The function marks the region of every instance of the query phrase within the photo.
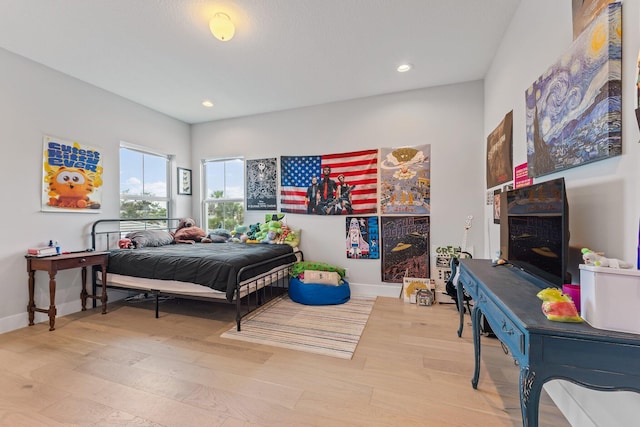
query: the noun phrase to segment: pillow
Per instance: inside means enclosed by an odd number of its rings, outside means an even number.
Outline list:
[[[291,276],[296,277],[301,274],[302,274],[307,270],[326,271],[330,271],[337,272],[341,277],[345,277],[345,269],[341,267],[335,266],[327,263],[311,261],[302,261],[294,264],[292,269]]]
[[[341,279],[340,275],[336,272],[325,271],[309,270],[305,270],[303,280],[302,278],[303,283],[308,284],[312,283],[317,284],[330,285],[337,286],[341,284]]]
[[[216,234],[211,234],[210,232],[209,236],[208,236],[212,243],[225,243],[229,241],[229,239],[222,235]]]
[[[209,232],[208,237],[213,239],[214,236],[219,236],[223,237],[228,240],[232,238],[232,236],[231,232],[225,229],[219,228],[215,229],[214,229]]]
[[[137,248],[146,247],[157,247],[172,244],[174,241],[173,236],[168,232],[164,230],[142,230],[128,233],[125,237],[132,240]]]

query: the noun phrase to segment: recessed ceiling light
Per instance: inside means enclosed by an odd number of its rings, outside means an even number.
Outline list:
[[[209,108],[213,107],[214,103],[209,100],[204,100],[202,103],[203,106]]]
[[[411,64],[403,64],[399,66],[398,65],[397,70],[399,72],[406,72],[412,69],[412,68]]]

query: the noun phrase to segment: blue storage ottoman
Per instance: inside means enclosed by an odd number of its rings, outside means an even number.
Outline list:
[[[304,283],[297,278],[291,278],[289,282],[289,295],[292,301],[307,305],[334,305],[346,303],[350,298],[350,290],[348,282],[343,279],[343,284],[337,286],[320,284]]]

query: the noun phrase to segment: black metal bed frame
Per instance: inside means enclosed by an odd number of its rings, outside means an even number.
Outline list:
[[[236,287],[233,300],[230,302],[225,298],[200,297],[195,295],[142,288],[137,289],[143,292],[152,294],[155,298],[155,317],[159,318],[159,300],[161,296],[170,296],[188,299],[203,300],[225,303],[236,303],[236,320],[237,330],[241,331],[241,320],[246,316],[270,301],[288,292],[289,279],[293,263],[285,263],[278,269],[263,273],[244,281],[240,279],[247,272],[260,266],[277,260],[289,258],[293,254],[285,254],[274,258],[243,267],[238,272],[236,276]],[[135,219],[102,219],[94,222],[91,229],[91,249],[96,250],[104,250],[108,251],[118,248],[118,241],[131,231],[155,229],[165,230],[170,232],[175,230],[180,219],[172,218],[137,218]],[[107,283],[107,287],[122,290],[134,290],[137,288],[112,285]],[[94,271],[92,278],[93,294],[96,295],[97,285],[97,276]],[[303,252],[296,249],[293,253],[298,261],[303,261]],[[140,223],[141,227],[135,227],[133,223]],[[110,228],[104,224],[112,224],[114,229]],[[122,223],[129,223],[128,226],[122,227]],[[95,299],[92,306],[96,306]],[[97,266],[94,270],[101,268]]]

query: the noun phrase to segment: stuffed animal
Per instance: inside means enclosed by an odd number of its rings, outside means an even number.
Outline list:
[[[177,243],[193,244],[197,242],[205,243],[209,243],[212,241],[207,237],[207,233],[202,229],[196,226],[194,220],[190,218],[184,218],[180,220],[177,228],[173,234],[174,240]]]
[[[236,225],[232,233],[231,234],[231,241],[236,242],[244,242],[248,239],[247,234],[247,230],[248,232],[247,226],[241,225]]]
[[[616,268],[632,268],[631,264],[630,264],[618,259],[604,257],[602,252],[596,252],[591,250],[587,248],[582,248],[582,257],[585,263],[585,264],[594,266]]]
[[[128,238],[123,238],[118,241],[118,245],[120,249],[136,249],[135,242]]]
[[[256,223],[249,226],[249,229],[246,234],[247,236],[247,242],[250,243],[254,243],[258,242],[258,240],[256,236],[257,234],[260,230],[260,223]]]
[[[561,290],[557,288],[547,288],[537,292],[537,297],[543,301],[541,309],[543,313],[549,320],[563,322],[582,322],[582,318],[578,314],[575,304],[570,296],[563,294]]]
[[[275,244],[278,236],[275,230],[271,229],[267,231],[266,235],[260,243]]]

